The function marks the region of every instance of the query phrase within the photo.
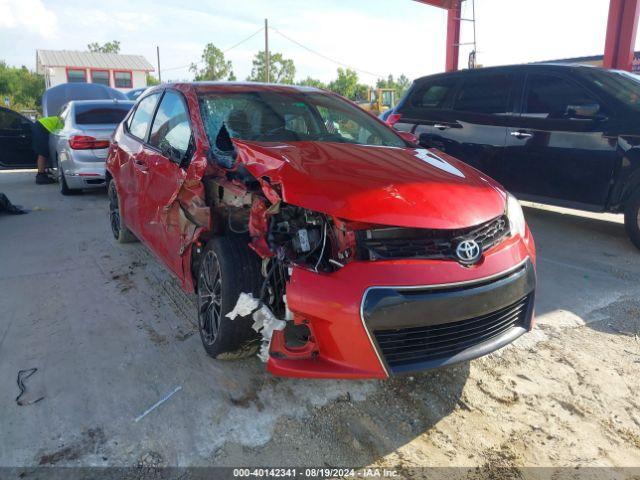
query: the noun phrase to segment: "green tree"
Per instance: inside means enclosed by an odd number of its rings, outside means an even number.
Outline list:
[[[366,85],[359,83],[357,72],[348,68],[344,69],[339,67],[337,70],[337,78],[329,83],[328,88],[332,91],[352,100],[366,100],[369,87]]]
[[[192,63],[189,70],[194,73],[194,80],[198,81],[211,80],[235,80],[235,76],[232,67],[232,62],[225,60],[224,53],[212,43],[206,45],[201,58],[201,62],[204,66],[199,69],[197,64]]]
[[[159,84],[160,83],[158,79],[154,76],[150,74],[147,74],[146,78],[146,82],[147,86],[154,86]]]
[[[297,85],[304,86],[308,86],[322,89],[326,89],[328,88],[326,84],[319,80],[309,76],[304,79],[297,82]]]
[[[281,53],[276,53],[270,52],[269,73],[269,81],[273,83],[294,84],[294,81],[296,69],[293,60],[284,58]],[[259,82],[263,82],[267,81],[266,76],[266,58],[265,51],[259,51],[255,56],[252,63],[253,64],[251,73],[246,81]]]
[[[113,53],[118,54],[120,51],[120,41],[116,40],[112,40],[114,41],[103,43],[105,44],[101,45],[97,42],[93,42],[87,45],[88,50],[93,53]]]
[[[9,67],[4,61],[0,61],[0,97],[4,98],[8,96],[10,108],[15,110],[32,109],[40,109],[40,101],[45,89],[44,77],[28,70],[25,66],[19,67]]]
[[[396,81],[391,74],[385,79],[378,79],[376,85],[377,88],[387,88],[395,90],[395,101],[397,102],[403,97],[412,82],[403,74],[400,75]]]

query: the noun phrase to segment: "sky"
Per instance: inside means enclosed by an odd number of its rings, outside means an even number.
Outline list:
[[[89,42],[121,41],[121,53],[143,55],[156,66],[156,45],[160,48],[163,80],[191,80],[188,64],[199,61],[205,44],[212,43],[225,51],[259,30],[268,17],[270,29],[270,51],[281,53],[295,62],[297,80],[310,76],[326,82],[336,77],[336,69],[342,64],[358,70],[361,82],[373,84],[379,76],[404,74],[411,79],[444,70],[445,57],[446,11],[410,0],[106,0],[99,2],[83,0],[0,0],[0,59],[14,66],[24,65],[35,70],[35,49],[85,50]],[[475,0],[478,62],[486,66],[603,54],[609,0]],[[260,32],[245,42],[227,51],[226,58],[232,61],[237,78],[243,80],[250,74],[252,57],[264,47],[264,33]],[[471,23],[463,22],[461,43],[472,39]],[[463,2],[463,18],[471,17],[471,0]],[[469,47],[462,47],[460,65],[465,66]],[[279,32],[319,54],[312,53],[284,37]]]

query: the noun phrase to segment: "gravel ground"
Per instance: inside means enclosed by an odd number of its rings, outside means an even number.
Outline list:
[[[195,312],[193,302],[141,244],[118,246],[109,235],[104,191],[65,198],[52,186],[34,186],[31,174],[0,172],[0,191],[33,211],[25,216],[0,218],[0,468],[47,465],[90,466],[178,466],[245,465],[386,466],[401,469],[409,478],[413,466],[463,466],[484,477],[519,478],[524,467],[640,466],[640,253],[628,243],[618,216],[573,214],[559,209],[527,208],[525,212],[537,242],[539,286],[536,302],[537,324],[535,330],[496,354],[454,367],[382,381],[319,381],[271,378],[257,359],[218,363],[205,356],[193,323]],[[36,404],[20,407],[15,404],[17,370],[38,366],[39,371],[27,381],[27,400],[46,397]],[[182,387],[168,401],[137,423],[134,418],[177,387]]]

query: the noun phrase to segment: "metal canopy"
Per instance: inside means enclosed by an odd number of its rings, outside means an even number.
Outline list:
[[[640,0],[610,0],[604,58],[603,64],[607,68],[615,68],[630,71],[632,66],[635,42],[640,12]],[[414,0],[421,3],[447,10],[446,62],[445,67],[446,71],[454,71],[458,69],[459,57],[461,3],[465,0]]]

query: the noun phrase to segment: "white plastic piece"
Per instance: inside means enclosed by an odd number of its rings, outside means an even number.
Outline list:
[[[252,294],[248,293],[242,292],[239,296],[236,304],[233,309],[228,313],[226,315],[229,319],[234,320],[238,316],[248,316],[259,307],[260,303]]]
[[[272,337],[274,330],[283,330],[287,322],[277,319],[271,311],[265,304],[262,307],[254,312],[252,316],[254,320],[252,327],[255,331],[261,333],[262,337],[262,344],[258,356],[262,362],[267,362],[269,357],[269,350]]]
[[[232,310],[225,316],[232,320],[239,316],[247,316],[253,313],[252,317],[254,321],[252,328],[257,332],[261,333],[262,337],[261,351],[257,354],[260,360],[266,363],[269,357],[269,350],[273,331],[278,330],[283,330],[286,325],[285,321],[277,319],[271,310],[265,305],[260,306],[259,300],[249,293],[242,292],[239,296],[236,304]]]

